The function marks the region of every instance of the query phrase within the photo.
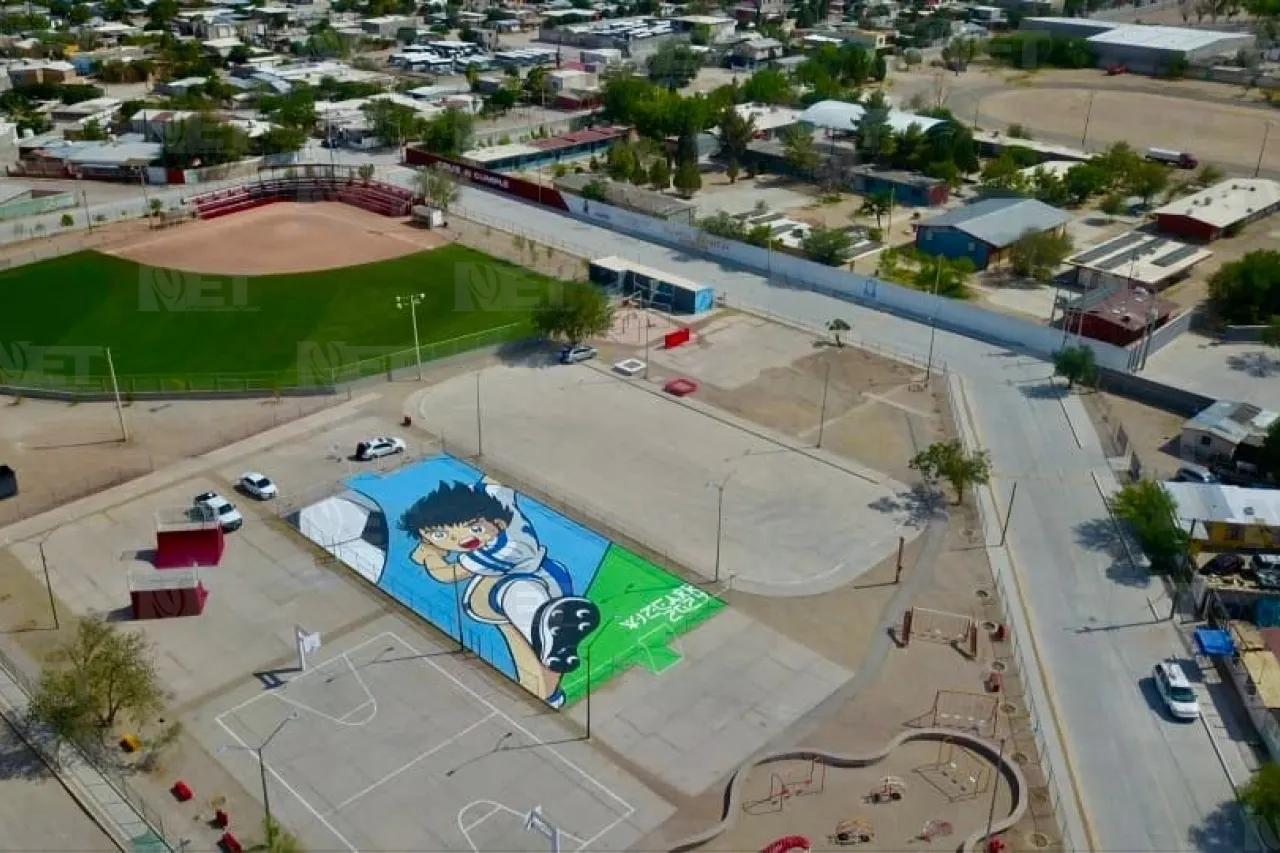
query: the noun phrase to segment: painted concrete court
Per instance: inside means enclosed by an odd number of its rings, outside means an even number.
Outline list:
[[[670,813],[670,807],[598,757],[589,745],[549,717],[516,717],[473,686],[463,664],[446,649],[429,648],[416,637],[411,642],[392,630],[382,630],[341,650],[324,649],[307,673],[283,675],[283,684],[272,689],[258,688],[217,716],[209,738],[222,738],[213,751],[251,791],[257,789],[258,766],[251,751],[288,719],[266,752],[272,811],[313,850],[549,850],[549,842],[524,830],[524,816],[536,805],[562,831],[564,850],[625,850]]]
[[[897,548],[899,534],[911,538],[919,533],[893,499],[907,487],[873,471],[841,467],[795,452],[768,432],[697,404],[679,404],[648,382],[622,379],[591,366],[564,367],[509,365],[450,379],[416,394],[409,404],[417,423],[443,437],[450,452],[474,453],[477,447],[477,392],[481,401],[482,464],[567,504],[580,521],[618,531],[710,579],[716,574],[718,496],[724,485],[720,577],[734,576],[734,588],[766,595],[814,594],[836,588],[877,564]]]

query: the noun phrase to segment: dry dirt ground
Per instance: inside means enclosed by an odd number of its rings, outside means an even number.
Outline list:
[[[234,215],[207,221],[190,222],[171,229],[147,234],[138,240],[111,248],[108,253],[147,265],[198,272],[237,275],[265,275],[337,268],[381,261],[434,248],[446,242],[439,233],[415,227],[403,220],[386,217],[337,202],[282,202]]]
[[[21,491],[17,497],[0,502],[0,527],[31,515],[134,478],[181,459],[193,457],[326,408],[348,395],[318,398],[168,402],[150,401],[125,404],[123,411],[130,434],[129,442],[121,442],[120,425],[114,406],[106,402],[70,403],[0,397],[0,458],[19,472]]]

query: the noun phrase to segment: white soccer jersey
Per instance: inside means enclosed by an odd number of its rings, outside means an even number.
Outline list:
[[[502,576],[514,573],[541,575],[545,573],[543,562],[547,552],[537,539],[532,527],[517,507],[515,491],[508,487],[487,482],[484,487],[487,494],[494,498],[512,513],[508,526],[493,542],[483,548],[461,554],[459,558],[459,566],[478,576]]]

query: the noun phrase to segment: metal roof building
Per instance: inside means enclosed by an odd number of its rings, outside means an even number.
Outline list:
[[[819,128],[849,132],[855,131],[866,112],[866,108],[859,104],[833,100],[828,100],[815,103],[799,115],[799,121]],[[914,123],[924,132],[944,122],[942,120],[890,109],[888,113],[888,126],[896,132],[903,132]]]
[[[1253,48],[1256,44],[1256,37],[1246,32],[1228,32],[1177,27],[1114,23],[1076,18],[1052,17],[1028,17],[1021,20],[1019,30],[1044,32],[1057,37],[1085,39],[1095,53],[1099,67],[1122,64],[1134,71],[1145,73],[1158,73],[1168,68],[1171,62],[1178,60],[1192,62],[1235,53],[1241,49]]]
[[[1261,526],[1269,528],[1280,528],[1280,490],[1247,488],[1227,485],[1174,482],[1165,482],[1160,484],[1176,503],[1179,521],[1185,530],[1191,531],[1193,538],[1207,538],[1202,531],[1205,524],[1220,523],[1244,526]]]
[[[1119,286],[1129,288],[1139,287],[1153,291],[1162,290],[1183,277],[1196,265],[1212,256],[1212,252],[1197,246],[1182,243],[1142,231],[1134,230],[1084,250],[1066,259],[1065,263],[1075,269],[1077,284],[1086,289]]]
[[[1186,421],[1182,426],[1179,454],[1184,458],[1208,461],[1234,459],[1237,449],[1242,445],[1261,447],[1271,426],[1280,415],[1250,404],[1221,399]]]
[[[1152,212],[1161,231],[1198,240],[1208,241],[1219,238],[1227,229],[1266,217],[1280,208],[1280,182],[1263,179],[1229,179],[1192,195],[1176,200]]]
[[[914,225],[916,232],[915,246],[923,252],[953,258],[968,257],[978,269],[984,269],[1001,261],[1009,248],[1026,232],[1042,232],[1059,230],[1072,220],[1072,215],[1033,199],[1019,198],[989,198],[947,212]]]

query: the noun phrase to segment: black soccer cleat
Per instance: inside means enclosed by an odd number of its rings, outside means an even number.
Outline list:
[[[552,672],[562,674],[574,671],[582,663],[577,649],[583,639],[600,625],[600,613],[598,607],[590,600],[572,596],[549,601],[542,605],[535,615],[533,626],[533,640],[534,650],[545,667]]]

